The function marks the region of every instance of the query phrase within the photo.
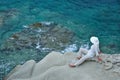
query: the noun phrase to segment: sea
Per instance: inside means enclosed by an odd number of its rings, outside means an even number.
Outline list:
[[[22,30],[24,25],[28,25],[37,22],[46,21],[51,22],[51,21],[62,25],[75,33],[75,34],[81,41],[79,42],[87,43],[91,41],[89,40],[91,36],[95,36],[99,38],[100,42],[100,47],[103,53],[112,54],[119,54],[120,52],[120,0],[0,0],[0,45],[1,45],[13,34]]]

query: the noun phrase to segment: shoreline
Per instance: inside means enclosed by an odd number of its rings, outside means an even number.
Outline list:
[[[99,63],[94,59],[90,61],[89,60],[79,66],[74,68],[70,68],[68,65],[71,60],[75,59],[76,55],[76,54],[72,52],[67,52],[69,53],[62,54],[59,52],[52,52],[47,55],[47,56],[37,63],[33,60],[30,60],[25,63],[24,64],[19,66],[19,65],[14,69],[13,70],[9,75],[6,80],[10,80],[14,79],[15,80],[19,79],[22,80],[22,79],[29,80],[29,77],[32,80],[42,80],[46,79],[46,75],[47,76],[51,77],[47,80],[53,80],[57,79],[59,80],[64,79],[68,80],[70,78],[65,76],[71,75],[72,76],[74,77],[70,80],[74,80],[73,78],[77,77],[75,78],[81,80],[85,79],[84,80],[88,77],[90,78],[89,80],[107,80],[118,80],[120,75],[119,67],[120,65],[120,54],[118,55],[114,55],[102,54],[101,56],[106,63]],[[32,67],[34,68],[32,72],[29,75],[28,71],[29,72],[31,71]],[[64,71],[66,71],[65,69],[70,70],[66,72]],[[81,78],[78,76],[80,76],[84,79],[79,79]],[[53,77],[54,74],[57,76],[55,77]],[[112,64],[113,64],[112,67],[110,67],[111,65]],[[114,61],[113,59],[112,57],[114,57]],[[37,67],[33,67],[34,65]],[[61,60],[58,59],[61,58]],[[117,64],[118,62],[119,64],[119,65]],[[26,72],[28,73],[26,74],[25,74]],[[59,73],[57,74],[55,74],[55,73]],[[65,75],[62,75],[63,73]],[[118,67],[115,66],[117,65]],[[60,77],[61,74],[62,76]],[[95,77],[90,77],[93,76]],[[111,59],[111,63],[110,61]],[[111,64],[109,64],[110,62]],[[116,69],[116,73],[115,71]],[[93,74],[94,73],[96,74]],[[24,74],[24,77],[23,75]],[[28,75],[30,76],[27,76]]]
[[[63,53],[71,51],[75,52],[79,49],[80,45],[83,47],[89,47],[89,44],[86,42],[85,41],[86,44],[81,43],[81,42],[78,38],[73,32],[66,28],[65,28],[59,24],[52,22],[39,22],[28,25],[24,25],[23,27],[25,28],[21,31],[19,32],[17,32],[12,35],[1,45],[0,50],[1,53],[0,54],[1,55],[0,58],[1,58],[0,63],[4,64],[0,66],[1,70],[4,70],[4,75],[8,74],[15,66],[19,64],[23,64],[27,61],[31,59],[35,60],[37,62],[45,57],[49,52],[53,51],[57,51]],[[106,47],[106,51],[109,50],[107,51],[111,50]],[[60,35],[62,36],[59,36]]]

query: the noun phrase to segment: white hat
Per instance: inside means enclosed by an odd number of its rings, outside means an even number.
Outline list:
[[[93,36],[90,38],[91,43],[95,44],[99,44],[99,41],[97,37]]]

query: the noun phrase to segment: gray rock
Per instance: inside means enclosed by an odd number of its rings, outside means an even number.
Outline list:
[[[107,70],[111,69],[113,66],[114,65],[110,62],[105,62],[104,65],[104,69]]]
[[[113,72],[118,74],[119,76],[120,74],[120,67],[113,69]]]

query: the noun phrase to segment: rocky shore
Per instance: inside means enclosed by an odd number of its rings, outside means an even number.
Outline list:
[[[0,70],[4,72],[1,72],[0,75],[4,75],[2,77],[6,75],[8,75],[8,80],[14,80],[12,79],[16,76],[20,76],[21,77],[16,77],[15,80],[19,79],[21,80],[24,78],[21,78],[26,70],[31,71],[30,69],[34,66],[40,63],[40,64],[43,63],[44,59],[48,59],[44,56],[48,55],[46,56],[52,55],[53,57],[50,57],[50,61],[52,59],[53,61],[51,65],[49,62],[50,67],[45,69],[43,70],[47,71],[47,69],[49,69],[51,66],[56,67],[56,65],[54,65],[54,61],[58,59],[55,58],[54,58],[57,55],[59,60],[60,59],[60,65],[59,63],[57,64],[61,69],[61,66],[59,65],[66,66],[69,70],[68,65],[68,64],[75,56],[73,52],[76,52],[79,48],[81,44],[80,43],[78,40],[78,38],[73,32],[59,24],[57,24],[53,22],[38,22],[28,25],[23,25],[23,27],[24,29],[20,31],[15,33],[8,38],[0,47],[0,55],[1,53],[0,59],[1,57],[0,64]],[[108,73],[114,74],[114,73],[118,75],[120,74],[120,54],[102,54],[101,57],[103,58],[103,62],[101,64],[95,63],[95,66],[93,62],[92,64],[96,69],[96,65],[100,65],[101,66],[101,70],[107,71],[107,74],[104,75],[110,74]],[[49,72],[50,73],[52,73],[48,71],[48,73],[47,73],[41,78],[39,77],[35,79],[38,80],[45,80],[43,79],[46,74],[47,74],[47,77]],[[30,76],[35,72],[30,72],[29,77],[24,76],[25,80],[29,80]],[[21,71],[22,67],[19,71],[20,66],[21,68],[22,66],[26,67],[27,69],[22,72]],[[66,58],[67,59],[60,58],[59,59],[59,55],[64,55]],[[26,63],[30,65],[32,67],[29,69],[28,66],[24,66]],[[86,43],[85,45],[81,45],[84,47],[89,48],[89,47]],[[55,52],[55,56],[54,55],[53,53],[48,53],[52,51],[58,51],[57,52]],[[70,78],[62,77],[64,78],[66,78],[62,80],[67,80]],[[97,62],[95,58],[91,61],[96,62]],[[73,53],[67,54],[65,53],[69,52],[71,51]],[[48,65],[44,65],[41,67],[43,67],[42,69]],[[118,78],[112,78],[111,80],[114,80]],[[39,72],[43,75],[41,71],[41,68]],[[85,75],[84,70],[83,72],[79,72],[82,73]],[[70,56],[67,55],[71,55],[71,58],[67,58]],[[21,65],[16,67],[14,66],[19,65],[19,64]],[[89,67],[86,67],[85,70],[86,72],[86,69]],[[12,70],[12,71],[10,74],[9,72]],[[64,71],[60,73],[63,74]],[[37,74],[40,76],[39,73],[36,73]],[[45,63],[48,64],[48,61]],[[71,76],[74,74],[70,74]],[[56,76],[56,78],[54,79],[58,79]],[[56,53],[58,52],[59,52],[59,54]],[[41,65],[37,66],[40,67]],[[90,78],[93,80],[95,79]],[[55,71],[51,72],[54,73],[54,72]],[[20,74],[16,74],[16,73],[18,73]],[[97,75],[102,75],[100,74],[99,74]],[[32,76],[34,77],[36,75]],[[76,75],[75,75],[76,77],[78,76]],[[53,80],[51,79],[50,79],[48,80]],[[103,79],[102,79],[100,80],[105,80]],[[32,58],[32,63],[31,61]],[[10,77],[13,76],[12,78]],[[34,78],[32,79],[35,80]],[[60,78],[59,79],[63,79],[61,78]],[[109,78],[107,79],[110,80]],[[93,68],[92,70],[94,70]],[[56,71],[55,73],[57,73]],[[96,71],[95,73],[97,73]],[[66,74],[68,74],[67,72]],[[89,73],[88,75],[90,75]],[[59,75],[55,75],[57,76]],[[36,61],[33,61],[34,60]],[[15,72],[14,71],[15,69]],[[20,73],[19,72],[20,70]]]
[[[23,28],[22,30],[13,34],[5,41],[0,46],[0,64],[0,69],[2,72],[0,75],[7,75],[16,65],[25,63],[27,61],[31,59],[35,60],[37,62],[44,58],[49,52],[54,51],[58,51],[62,53],[69,51],[76,51],[78,50],[78,46],[79,44],[76,38],[77,38],[73,32],[59,24],[52,22],[38,22],[31,24],[22,26]]]
[[[89,60],[77,67],[73,68],[72,68],[67,65],[73,60],[76,58],[76,53],[70,52],[62,54],[59,52],[51,52],[43,59],[37,63],[33,60],[30,60],[25,63],[26,64],[16,66],[8,75],[9,76],[6,76],[5,80],[75,80],[73,79],[80,80],[88,80],[86,79],[93,80],[119,80],[120,78],[120,54],[109,55],[107,54],[101,54],[101,58],[103,59],[102,63],[98,63],[96,60],[96,59]]]

